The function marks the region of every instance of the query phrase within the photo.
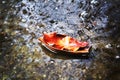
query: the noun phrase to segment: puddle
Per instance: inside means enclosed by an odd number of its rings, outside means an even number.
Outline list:
[[[120,16],[119,13],[120,12],[119,7],[120,7],[118,1],[113,2],[110,0],[68,0],[28,0],[16,1],[12,0],[10,1],[4,0],[0,2],[0,42],[2,46],[0,48],[0,79],[5,80],[10,80],[15,79],[22,80],[22,79],[26,80],[30,79],[35,80],[40,80],[38,79],[46,80],[50,79],[51,80],[80,80],[104,80],[108,79],[110,80],[114,79],[119,80],[119,75],[120,67],[119,69],[120,56],[119,51],[120,53],[120,34],[119,29],[120,21],[118,17]],[[71,36],[79,40],[85,40],[89,42],[92,46],[92,54],[89,58],[85,59],[77,57],[58,55],[52,53],[42,47],[41,47],[40,43],[38,39],[42,34],[43,31],[49,32],[56,31],[59,33],[63,33]]]

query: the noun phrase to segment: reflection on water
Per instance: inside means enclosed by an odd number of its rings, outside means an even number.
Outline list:
[[[24,0],[20,1],[10,0],[4,0],[0,2],[0,44],[1,42],[0,51],[0,79],[5,80],[14,80],[12,79],[23,80],[29,79],[32,80],[40,80],[38,79],[46,80],[50,79],[51,80],[58,80],[56,79],[65,80],[92,80],[103,80],[108,79],[113,80],[111,79],[119,80],[120,63],[119,65],[120,59],[120,39],[119,26],[120,22],[119,17],[120,8],[119,4],[117,0],[113,1],[109,0],[106,1],[102,0]],[[43,31],[51,32],[52,31],[56,31],[59,33],[64,33],[69,35],[79,40],[87,40],[92,46],[92,55],[88,58],[82,58],[78,56],[76,57],[65,55],[60,55],[54,54],[43,48],[39,43],[38,39],[42,34]]]

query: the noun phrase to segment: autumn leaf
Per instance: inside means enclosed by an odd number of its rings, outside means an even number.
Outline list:
[[[84,47],[88,46],[88,42],[81,42],[77,40],[76,39],[69,36],[66,36],[62,37],[58,36],[56,32],[51,32],[53,33],[44,33],[44,37],[43,38],[45,42],[49,45],[53,46],[53,47],[58,49],[61,50],[75,51],[76,51],[80,48],[84,48]]]

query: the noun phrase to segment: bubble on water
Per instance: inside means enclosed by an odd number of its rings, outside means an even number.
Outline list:
[[[22,0],[22,3],[26,4],[27,2],[27,0]]]
[[[91,3],[91,4],[95,4],[95,5],[99,3],[97,0],[92,0]]]
[[[20,20],[25,23],[27,20],[25,19]]]
[[[3,4],[7,3],[5,2],[7,1],[2,1]]]
[[[31,63],[33,60],[33,58],[29,57],[27,60],[27,64]]]
[[[120,56],[119,57],[118,55],[114,57],[117,59],[119,59],[120,57]]]
[[[15,44],[13,43],[9,44],[11,45]]]
[[[59,7],[54,8],[57,10],[58,8]]]
[[[75,31],[70,29],[68,30],[67,31],[67,32],[73,34],[74,32]]]
[[[117,48],[120,48],[120,45],[117,45]]]
[[[43,74],[44,79],[46,76],[47,78],[46,74]]]
[[[110,44],[108,44],[104,47],[107,48],[111,48],[113,46]]]
[[[40,59],[35,59],[34,61],[35,63],[39,63],[40,61]]]
[[[44,56],[42,57],[45,62],[49,62],[51,58],[46,56]]]
[[[51,65],[52,64],[56,62],[54,60],[50,60]]]
[[[82,17],[85,17],[88,13],[85,11],[84,10],[81,14]]]
[[[28,24],[21,22],[19,22],[19,26],[24,27],[26,27],[27,29],[28,25]]]

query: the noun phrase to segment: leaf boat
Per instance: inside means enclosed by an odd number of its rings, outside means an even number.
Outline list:
[[[90,51],[91,47],[92,46],[89,46],[88,42],[84,42],[86,41],[82,42],[77,40],[76,39],[64,34],[59,34],[56,32],[53,32],[49,33],[43,33],[43,36],[39,38],[38,39],[44,47],[45,47],[52,52],[57,53],[61,53],[66,54],[64,53],[73,54],[78,54],[82,55],[83,54],[88,55]]]

